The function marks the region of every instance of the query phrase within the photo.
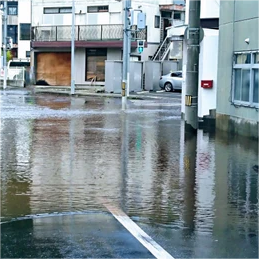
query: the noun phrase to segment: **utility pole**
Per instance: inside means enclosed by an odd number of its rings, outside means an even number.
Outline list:
[[[130,53],[129,40],[130,33],[129,14],[130,9],[131,5],[131,1],[129,0],[124,0],[124,17],[123,36],[123,62],[122,81],[122,110],[125,110],[127,105],[127,94],[129,90],[129,57]]]
[[[199,53],[200,45],[199,47],[200,41],[200,0],[189,0],[189,24],[187,34],[187,56],[186,79],[186,84],[185,107],[185,122],[187,130],[192,130],[196,131],[198,127],[198,89],[199,81],[198,83],[199,69]]]
[[[127,90],[126,94],[128,98],[129,94],[130,82],[130,61],[131,45],[131,21],[129,16],[131,7],[131,0],[129,0],[128,3],[128,18],[127,22],[128,26],[128,39],[127,37],[128,44],[128,48],[127,53],[128,57],[127,66]]]
[[[76,1],[72,0],[72,18],[71,35],[71,95],[75,94],[75,65],[74,63],[75,55],[74,51],[75,53],[75,2]]]
[[[4,74],[3,89],[6,89],[7,87],[7,1],[4,1],[4,30],[4,34],[3,41],[4,39],[3,46],[3,62],[4,70]]]

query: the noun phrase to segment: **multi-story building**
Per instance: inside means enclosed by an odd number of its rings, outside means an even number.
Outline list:
[[[122,60],[123,34],[123,2],[119,0],[91,0],[87,1],[81,0],[75,1],[75,72],[76,70],[75,81],[76,85],[83,85],[93,80],[104,82],[105,74],[105,60]],[[70,85],[71,77],[71,46],[72,0],[59,0],[55,1],[45,0],[32,0],[32,24],[31,45],[32,49],[31,56],[31,62],[35,77],[35,81],[44,80],[51,85]],[[155,0],[132,0],[132,9],[142,10],[146,15],[146,28],[139,31],[132,32],[131,55],[131,60],[146,60],[153,55],[165,37],[166,27],[170,26],[174,21],[184,19],[184,6],[178,4],[179,8],[172,8],[173,4],[172,0],[167,1]],[[137,39],[141,39],[145,40],[145,49],[140,55],[137,51]],[[135,30],[135,19],[130,18],[134,21],[132,27]],[[138,11],[134,12],[135,18]],[[185,1],[179,1],[183,4]]]
[[[30,57],[30,42],[31,20],[31,0],[7,0],[7,37],[11,37],[13,42],[13,46],[12,53],[13,57],[18,58],[23,58]],[[4,1],[0,1],[0,4],[4,5]]]
[[[248,136],[258,138],[258,124],[259,120],[258,113],[258,102],[259,60],[259,18],[258,11],[259,5],[258,1],[232,0],[234,1],[221,1],[220,10],[219,39],[218,74],[217,108],[216,111],[217,115],[216,122],[217,127],[223,130]]]

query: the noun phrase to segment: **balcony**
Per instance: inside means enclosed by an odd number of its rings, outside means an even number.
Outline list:
[[[123,24],[112,24],[107,25],[83,25],[75,26],[75,47],[91,47],[95,46],[112,47],[122,47],[123,35]],[[66,47],[70,46],[71,42],[71,26],[37,26],[32,28],[32,47]],[[132,32],[132,40],[134,46],[134,39],[136,42],[137,39],[146,40],[147,36],[147,28],[139,31]],[[136,30],[134,27],[131,29]]]

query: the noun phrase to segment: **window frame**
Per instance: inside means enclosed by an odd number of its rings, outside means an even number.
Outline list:
[[[161,20],[161,19],[160,15],[155,15],[154,18],[154,28],[160,28]]]
[[[66,7],[44,7],[43,10],[43,14],[71,14],[72,12],[72,7],[68,6]],[[62,10],[70,10],[66,12],[63,11],[62,13]],[[48,10],[51,12],[46,12],[46,10]],[[53,12],[50,11],[53,10]],[[54,11],[55,10],[57,11]]]
[[[7,8],[7,15],[12,16],[18,16],[18,6],[16,5],[9,5]],[[15,8],[16,11],[15,14],[10,13],[9,9],[10,11],[10,8]]]
[[[240,52],[234,52],[233,58],[232,75],[232,84],[231,99],[233,104],[236,105],[254,108],[258,108],[259,107],[259,103],[255,103],[253,93],[254,95],[254,74],[255,69],[259,69],[259,63],[255,63],[255,54],[259,53],[259,49],[258,51]],[[241,71],[241,77],[242,79],[243,70],[249,70],[250,73],[249,78],[249,101],[237,100],[235,98],[235,89],[236,91],[235,85],[236,87],[235,80],[235,74],[238,69],[242,70]],[[236,61],[236,56],[243,54],[250,55],[250,63],[248,64],[237,64]],[[239,89],[242,90],[242,89],[243,88]]]
[[[26,58],[30,58],[31,54],[31,51],[25,51],[26,56],[25,54]]]
[[[31,23],[20,23],[19,26],[19,40],[23,41],[27,41],[25,40],[30,41],[31,39]],[[24,39],[23,37],[22,39],[22,35],[21,30],[22,25],[28,25],[29,27],[29,38]]]
[[[107,60],[107,52],[108,52],[107,48],[86,48],[85,51],[85,81],[88,82],[90,81],[90,77],[88,80],[88,72],[90,72],[90,70],[88,64],[88,58],[94,57],[93,58],[101,57],[105,57],[105,60]],[[97,78],[97,73],[96,76],[96,81],[103,82]],[[105,61],[104,63],[104,78],[105,76]],[[93,72],[98,72],[96,71],[95,71]]]
[[[98,6],[87,6],[87,13],[105,13],[109,12],[109,5],[102,5]],[[91,8],[95,8],[98,10],[94,11],[90,11]],[[100,9],[103,8],[104,8],[105,6],[105,9]]]
[[[181,12],[179,12],[175,11],[173,14],[173,19],[176,20],[181,20],[182,17]],[[177,18],[175,16],[175,15],[178,16],[178,15],[181,17]]]

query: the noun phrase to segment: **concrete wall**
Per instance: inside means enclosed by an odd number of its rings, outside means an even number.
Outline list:
[[[234,1],[221,1],[220,12],[219,52],[218,63],[218,80],[217,103],[217,127],[224,130],[258,138],[258,113],[257,109],[244,106],[235,106],[231,103],[232,71],[233,53],[236,51],[240,51],[259,50],[259,33],[258,35],[259,26],[258,1],[236,0]],[[250,38],[250,44],[245,43],[246,38]]]

